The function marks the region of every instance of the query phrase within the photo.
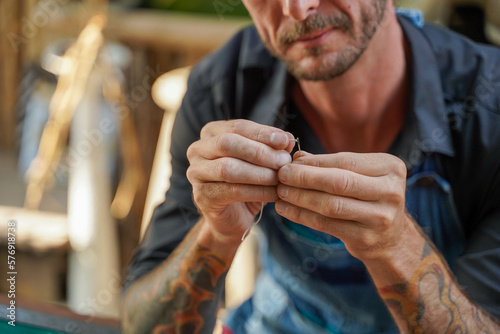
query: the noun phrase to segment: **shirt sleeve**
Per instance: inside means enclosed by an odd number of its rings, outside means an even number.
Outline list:
[[[200,217],[192,200],[192,187],[185,175],[189,164],[186,154],[188,147],[199,138],[200,131],[204,124],[210,121],[215,115],[213,99],[210,90],[210,85],[203,85],[200,81],[201,76],[194,68],[188,81],[188,89],[174,121],[170,151],[171,157],[172,174],[170,180],[170,187],[166,194],[165,201],[154,209],[151,221],[142,241],[135,251],[128,269],[128,274],[124,284],[123,293],[135,281],[152,270],[165,260],[181,242]]]
[[[469,242],[470,249],[461,257],[456,261],[457,269],[456,274],[459,282],[470,298],[493,315],[500,318],[500,208],[484,219],[484,220]]]
[[[464,212],[468,212],[464,221],[468,228],[466,249],[463,255],[455,262],[457,279],[469,297],[493,315],[500,319],[500,133],[497,128],[500,123],[500,53],[498,49],[491,47],[481,48],[480,57],[481,61],[474,84],[471,88],[469,96],[476,98],[478,111],[473,111],[465,105],[461,110],[467,110],[469,114],[458,115],[461,119],[463,132],[468,133],[462,139],[457,141],[463,149],[460,154],[462,158],[461,164],[468,166],[457,180],[461,199],[457,204],[462,207]]]
[[[465,290],[466,294],[474,301],[493,315],[500,318],[500,167],[498,167],[490,183],[481,183],[485,189],[488,189],[482,199],[483,204],[483,208],[478,212],[479,220],[473,231],[468,239],[464,255],[458,258],[455,263],[456,267],[456,276],[459,283]],[[495,159],[499,159],[497,154]]]

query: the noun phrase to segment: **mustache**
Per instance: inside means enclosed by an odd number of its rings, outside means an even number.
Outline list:
[[[346,14],[341,12],[335,16],[316,15],[308,17],[306,20],[295,23],[290,29],[279,34],[277,39],[279,44],[282,49],[286,49],[290,45],[302,37],[317,31],[324,30],[330,27],[342,30],[346,32],[350,32],[352,27],[352,22]]]

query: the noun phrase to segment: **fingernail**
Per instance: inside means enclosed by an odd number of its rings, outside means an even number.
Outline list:
[[[292,161],[293,164],[298,164],[303,165],[306,163],[302,160],[296,160],[298,159]]]
[[[283,166],[291,162],[291,156],[286,152],[282,152],[278,153],[276,160],[278,166]]]
[[[284,199],[285,198],[288,196],[289,188],[289,187],[284,185],[280,185],[278,188],[278,195],[279,197]]]
[[[278,174],[280,182],[286,182],[289,180],[290,176],[290,167],[285,165],[280,170]]]
[[[272,145],[277,145],[275,146],[281,145],[285,145],[283,144],[288,143],[288,137],[285,133],[281,132],[275,132],[270,135],[270,141]]]

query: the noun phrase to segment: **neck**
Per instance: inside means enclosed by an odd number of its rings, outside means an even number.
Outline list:
[[[363,152],[386,151],[403,125],[409,85],[408,81],[405,40],[404,35],[395,15],[388,15],[381,24],[364,53],[350,69],[342,75],[331,80],[322,82],[301,81],[296,85],[294,94],[298,106],[303,110],[306,117],[320,137],[328,151],[352,151]]]

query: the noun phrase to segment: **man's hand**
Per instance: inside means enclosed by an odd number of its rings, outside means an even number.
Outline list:
[[[276,209],[279,214],[293,221],[332,235],[342,240],[350,253],[364,262],[380,294],[393,316],[401,332],[422,333],[498,333],[500,325],[486,313],[468,300],[454,280],[453,275],[440,255],[405,210],[406,167],[402,161],[388,154],[363,154],[345,153],[315,156],[303,153],[301,157],[280,169],[278,192],[280,199],[276,204]]]
[[[209,123],[202,129],[200,139],[189,147],[187,154],[190,164],[187,174],[189,180],[193,187],[193,198],[204,220],[217,238],[226,242],[238,244],[245,230],[249,227],[261,207],[261,202],[273,202],[277,200],[278,170],[291,161],[290,153],[294,145],[292,135],[274,127],[265,126],[246,120],[235,120],[231,121],[220,121]]]
[[[397,250],[401,237],[414,223],[407,215],[405,209],[406,165],[397,157],[387,154],[367,154],[345,153],[322,155],[313,155],[302,153],[300,158],[280,169],[278,193],[280,200],[276,204],[276,209],[279,214],[295,222],[332,235],[342,240],[351,254],[361,260],[380,259]]]

